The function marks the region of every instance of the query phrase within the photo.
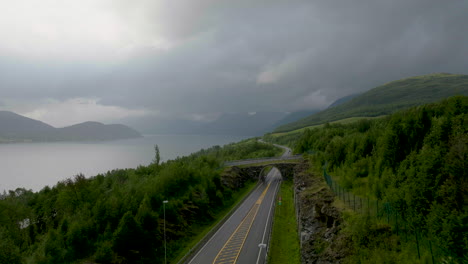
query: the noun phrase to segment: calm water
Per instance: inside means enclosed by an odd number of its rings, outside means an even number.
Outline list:
[[[87,177],[118,168],[134,168],[140,165],[148,165],[154,157],[154,145],[158,143],[162,161],[190,154],[204,148],[216,145],[222,145],[244,139],[245,137],[236,136],[196,135],[151,135],[143,138],[93,143],[32,143],[0,144],[0,193],[4,190],[13,190],[20,187],[37,191],[41,189],[46,185],[53,186],[59,181],[73,176],[79,173],[83,173]]]

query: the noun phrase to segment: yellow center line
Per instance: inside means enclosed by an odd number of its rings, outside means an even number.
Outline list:
[[[260,206],[270,186],[270,182],[258,199],[241,222],[220,251],[213,262],[213,264],[232,264],[236,262],[247,237],[249,233]]]

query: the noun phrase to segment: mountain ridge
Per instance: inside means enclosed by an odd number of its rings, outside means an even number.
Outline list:
[[[387,83],[369,90],[357,96],[346,102],[333,107],[330,107],[320,112],[291,123],[276,128],[273,133],[286,132],[306,127],[344,119],[352,117],[373,117],[390,114],[398,110],[403,109],[422,104],[431,103],[444,98],[457,95],[468,95],[468,75],[443,73],[431,74],[411,77]]]
[[[275,123],[287,115],[285,112],[258,112],[252,113],[245,112],[241,113],[222,113],[217,119],[210,121],[201,121],[178,119],[159,119],[152,117],[145,117],[134,119],[120,120],[121,123],[127,124],[135,128],[143,133],[152,134],[175,134],[186,135],[190,134],[217,135],[260,136],[267,132],[272,130]]]
[[[72,141],[99,141],[120,139],[141,137],[140,133],[132,128],[124,125],[116,124],[108,124],[108,125],[93,121],[89,121],[61,128],[56,128],[43,122],[20,115],[10,111],[0,111],[0,143],[11,142],[27,142]]]

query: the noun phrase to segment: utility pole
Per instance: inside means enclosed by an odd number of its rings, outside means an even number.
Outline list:
[[[166,233],[166,225],[165,208],[165,204],[168,203],[168,200],[164,200],[163,203],[164,220],[164,240],[165,256],[165,264],[167,264],[167,250]]]

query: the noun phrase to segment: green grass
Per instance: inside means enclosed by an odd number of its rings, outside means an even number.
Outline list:
[[[274,264],[280,264],[287,263],[291,264],[300,263],[300,248],[297,230],[297,226],[294,201],[293,192],[293,185],[292,181],[284,181],[281,185],[278,197],[282,197],[282,205],[277,205],[275,211],[273,229],[269,253],[269,263]]]
[[[178,255],[172,260],[168,260],[169,263],[174,264],[178,263],[199,241],[203,239],[205,235],[221,221],[222,221],[229,212],[237,205],[242,201],[244,197],[250,193],[257,185],[257,181],[249,181],[240,191],[233,195],[233,203],[218,213],[215,217],[216,220],[210,225],[206,226],[197,226],[193,227],[192,232],[196,236],[188,237],[187,242],[185,246],[181,247],[181,248],[176,254]]]
[[[326,124],[318,124],[320,125],[315,125],[309,126],[295,130],[286,132],[276,133],[272,133],[271,136],[276,137],[284,136],[292,134],[299,134],[303,132],[303,131],[307,129],[321,128]],[[383,116],[367,117],[352,117],[330,122],[330,124],[349,124],[360,120],[367,119],[375,119],[384,117],[387,115],[381,115]]]
[[[250,167],[257,166],[269,165],[274,166],[274,164],[294,163],[299,163],[301,159],[302,158],[298,158],[296,159],[278,160],[272,161],[268,161],[256,163],[241,165],[235,167],[244,168]]]
[[[279,127],[273,132],[277,133],[291,131],[310,126],[318,125],[343,119],[353,117],[361,117],[363,116],[372,117],[391,114],[396,111],[419,105],[435,102],[445,98],[457,95],[468,95],[468,75],[463,75],[440,73],[413,77],[391,82],[372,89],[342,104],[325,110],[292,123],[287,124]]]

